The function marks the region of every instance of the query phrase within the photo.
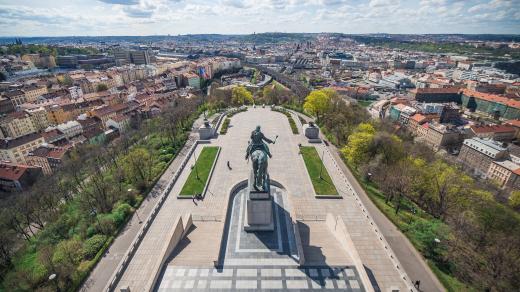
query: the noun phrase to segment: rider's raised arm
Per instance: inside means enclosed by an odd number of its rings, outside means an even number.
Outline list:
[[[268,138],[263,135],[263,137],[262,137],[264,141],[265,141],[272,144],[275,143],[270,139]]]

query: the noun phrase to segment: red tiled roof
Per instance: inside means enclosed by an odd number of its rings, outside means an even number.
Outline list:
[[[517,120],[509,120],[504,123],[511,125],[515,127],[520,127],[520,119],[515,119]]]
[[[426,117],[424,115],[420,114],[415,114],[410,118],[419,123],[426,121]]]
[[[503,104],[508,106],[511,107],[520,109],[520,101],[497,95],[479,92],[467,89],[464,89],[463,92],[464,95],[473,97],[484,100]]]
[[[31,168],[33,168],[27,165],[17,165],[1,163],[0,166],[0,178],[4,180],[8,180],[12,181],[19,180],[23,175],[27,169]]]
[[[515,130],[512,126],[504,125],[474,125],[470,127],[474,133],[489,133],[491,132],[494,133],[500,133],[515,132]]]

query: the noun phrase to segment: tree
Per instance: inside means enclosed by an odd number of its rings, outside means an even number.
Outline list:
[[[98,92],[100,92],[108,90],[108,86],[106,84],[102,83],[101,83],[97,85],[96,90]]]
[[[508,200],[508,204],[513,208],[515,209],[519,209],[520,207],[520,191],[518,190],[514,190],[516,191],[512,191]]]
[[[132,181],[139,189],[143,190],[150,185],[149,184],[153,179],[153,167],[155,163],[153,156],[144,148],[134,148],[125,156],[124,161],[123,167],[126,174],[130,181]]]
[[[249,90],[242,86],[237,86],[232,89],[232,95],[231,100],[232,104],[238,106],[246,104],[249,104],[253,103],[253,96]]]
[[[375,130],[371,124],[365,123],[361,123],[356,129],[354,133],[349,136],[347,145],[340,150],[350,163],[351,163],[356,167],[360,166],[364,162],[368,162],[370,158],[370,148],[375,134]]]
[[[322,89],[324,90],[318,90],[312,91],[305,99],[304,110],[317,117],[316,118],[319,124],[324,114],[330,109],[331,105],[331,100],[337,95],[333,90],[328,90]]]

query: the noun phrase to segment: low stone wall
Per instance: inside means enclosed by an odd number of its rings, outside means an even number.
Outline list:
[[[345,224],[343,220],[340,216],[334,216],[330,213],[328,213],[326,219],[326,224],[329,229],[338,241],[343,248],[346,253],[351,257],[358,272],[361,280],[367,292],[373,292],[374,290],[363,264],[357,251],[354,244],[351,239]]]
[[[144,222],[140,230],[115,270],[111,276],[109,281],[103,290],[104,291],[115,291],[117,285],[124,273],[134,254],[159,211],[172,189],[183,170],[188,163],[191,156],[195,150],[198,144],[208,143],[205,141],[197,140],[192,147],[191,147],[179,168],[174,174],[172,179],[162,192],[159,199],[148,218]]]
[[[191,215],[188,215],[186,219],[183,220],[179,215],[175,222],[167,232],[169,241],[164,243],[163,247],[161,249],[161,260],[155,262],[152,268],[154,277],[148,280],[144,287],[145,287],[145,291],[152,291],[155,286],[163,266],[168,258],[172,253],[175,248],[185,235],[191,227],[192,224]]]
[[[410,279],[407,274],[402,267],[399,261],[392,250],[389,244],[386,240],[383,235],[379,230],[373,219],[369,214],[361,200],[356,192],[346,177],[337,163],[328,147],[325,151],[333,162],[336,169],[342,174],[342,178],[347,185],[347,191],[345,195],[350,195],[354,197],[359,208],[363,213],[369,223],[372,227],[372,229],[378,238],[380,243],[385,248],[386,254],[389,258],[405,283],[407,287],[407,291],[415,292],[418,290],[413,287]]]

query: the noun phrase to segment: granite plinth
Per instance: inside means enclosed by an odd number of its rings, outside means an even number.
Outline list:
[[[318,139],[319,139],[319,128],[314,125],[306,124],[303,126],[303,130],[306,137],[311,140]]]
[[[251,170],[248,182],[247,192],[248,192],[246,203],[246,221],[244,225],[244,231],[270,231],[274,230],[273,212],[272,205],[272,197],[270,193],[270,184],[268,178],[266,181],[263,189],[259,190],[255,189],[254,184],[254,178],[253,171]]]

